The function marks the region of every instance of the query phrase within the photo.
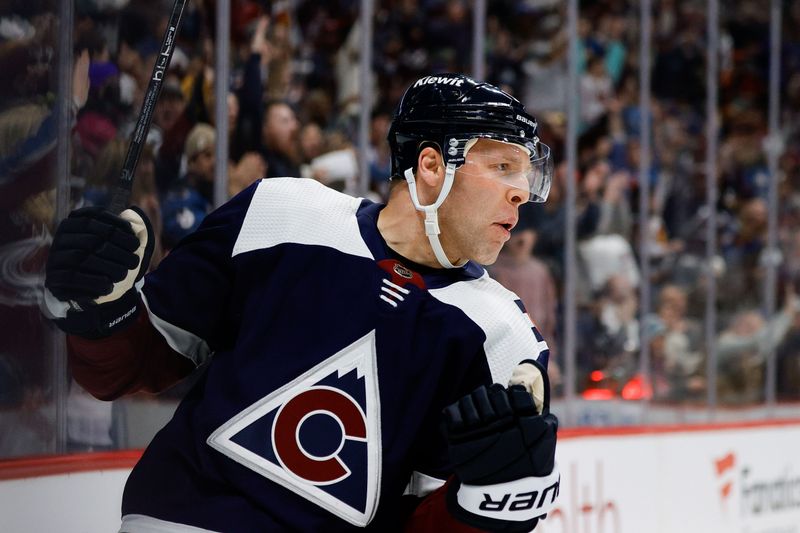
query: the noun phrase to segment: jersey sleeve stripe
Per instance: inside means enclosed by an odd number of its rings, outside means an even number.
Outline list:
[[[403,495],[412,495],[418,497],[424,497],[438,489],[444,485],[446,481],[442,479],[436,478],[417,471],[414,471],[404,492]]]
[[[150,308],[145,294],[142,290],[140,294],[148,313],[151,323],[165,339],[171,348],[191,360],[197,367],[210,358],[212,352],[206,341],[192,333],[170,323],[156,315]]]
[[[140,514],[129,514],[123,516],[120,531],[128,533],[216,533],[213,531],[209,530],[187,525],[163,520]]]

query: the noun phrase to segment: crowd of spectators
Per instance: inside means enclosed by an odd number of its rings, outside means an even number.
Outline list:
[[[800,391],[795,289],[800,288],[796,258],[800,189],[800,128],[796,104],[800,95],[800,42],[794,29],[800,20],[800,1],[784,1],[781,53],[781,125],[779,149],[777,228],[779,256],[776,315],[765,316],[766,268],[774,254],[768,253],[768,150],[769,11],[756,1],[733,2],[721,14],[719,43],[708,43],[706,31],[706,1],[654,1],[650,132],[641,132],[639,97],[639,3],[622,0],[582,2],[579,23],[579,90],[573,95],[568,89],[566,2],[508,2],[490,9],[488,57],[495,49],[512,51],[519,68],[488,62],[488,78],[519,95],[540,119],[544,137],[563,162],[567,105],[579,105],[576,225],[578,244],[577,388],[593,398],[598,389],[625,398],[625,384],[637,381],[641,338],[648,343],[652,381],[637,393],[671,402],[704,402],[707,397],[707,344],[704,334],[705,304],[709,273],[717,278],[717,395],[724,404],[753,404],[764,400],[766,359],[775,351],[778,357],[778,399],[797,399]],[[719,51],[719,150],[716,157],[718,197],[709,203],[716,209],[718,254],[707,266],[704,240],[709,217],[705,187],[706,136],[706,53],[716,45]],[[547,265],[560,290],[564,280],[564,191],[567,175],[562,161],[549,202],[530,207],[537,237],[532,255]],[[647,225],[639,226],[639,186],[640,144],[644,133],[652,144]],[[650,277],[641,280],[638,266],[640,236],[647,235]],[[638,286],[649,282],[653,299],[651,308],[640,309]],[[556,345],[563,339],[563,309],[556,312]],[[533,317],[549,323],[550,316]]]
[[[581,2],[579,26],[579,91],[568,91],[566,2],[553,0],[488,1],[485,78],[520,98],[539,120],[543,140],[552,147],[557,166],[549,202],[524,207],[520,225],[493,273],[526,298],[532,315],[552,343],[556,367],[564,336],[563,291],[567,172],[565,152],[567,106],[580,105],[576,213],[578,248],[578,391],[609,383],[611,395],[622,394],[625,382],[636,377],[642,332],[652,355],[652,395],[669,402],[705,399],[705,340],[702,335],[707,271],[717,275],[721,398],[733,402],[763,401],[764,361],[771,350],[778,352],[778,398],[797,399],[800,394],[800,323],[792,294],[800,279],[800,81],[800,0],[785,0],[783,20],[778,232],[781,251],[779,314],[763,316],[769,177],[766,158],[769,13],[758,0],[743,0],[726,6],[721,17],[718,180],[719,196],[712,202],[717,210],[719,257],[705,268],[704,235],[709,216],[705,188],[705,58],[708,48],[704,1],[654,0],[651,131],[640,132],[638,3],[628,0]],[[309,176],[340,190],[357,175],[355,144],[360,107],[358,2],[341,0],[329,2],[233,0],[227,106],[229,127],[224,133],[214,126],[214,1],[188,1],[182,27],[138,168],[132,200],[146,210],[159,236],[152,267],[212,209],[216,139],[229,136],[228,193],[233,195],[261,177]],[[41,286],[41,264],[55,209],[56,84],[58,31],[57,2],[11,0],[11,10],[0,13],[0,68],[9,75],[0,88],[0,196],[4,214],[0,226],[3,272],[16,272],[0,286],[0,319],[44,339],[32,289]],[[76,3],[70,166],[72,206],[105,204],[123,159],[172,3],[165,0],[83,0]],[[472,57],[472,3],[465,0],[385,0],[375,2],[369,163],[371,196],[386,195],[390,163],[386,138],[393,108],[408,84],[430,72],[469,71]],[[0,383],[45,382],[41,361],[42,343],[14,339],[0,347]],[[645,228],[638,223],[640,144],[643,134],[652,140],[650,218]],[[637,248],[642,231],[648,235],[651,279],[640,279]],[[653,307],[642,312],[637,299],[640,283],[652,284]],[[23,395],[4,391],[2,402],[23,402]]]

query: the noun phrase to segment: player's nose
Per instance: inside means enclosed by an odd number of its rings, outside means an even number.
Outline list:
[[[530,197],[530,193],[527,189],[523,189],[512,186],[507,187],[506,195],[507,201],[513,205],[518,206],[527,202]]]

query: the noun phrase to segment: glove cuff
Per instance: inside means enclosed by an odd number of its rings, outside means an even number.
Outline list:
[[[139,258],[139,267],[130,270],[125,278],[115,283],[110,293],[99,297],[94,302],[98,304],[105,304],[121,298],[121,294],[131,290],[136,281],[140,280],[147,272],[154,248],[155,239],[152,227],[146,214],[137,206],[131,206],[118,216],[129,223],[134,234],[140,242],[139,248],[134,252]]]
[[[116,331],[123,329],[136,320],[143,306],[142,301],[136,288],[132,288],[115,300],[101,304],[88,304],[80,310],[70,309],[63,318],[56,318],[52,321],[65,333],[88,339],[98,339],[110,336]]]
[[[477,528],[492,531],[517,532],[527,532],[532,530],[536,525],[554,506],[560,490],[560,473],[556,464],[551,473],[543,477],[528,477],[508,482],[489,485],[471,485],[463,484],[456,479],[449,484],[446,499],[449,511],[462,522]]]
[[[536,380],[529,378],[531,383],[521,382],[533,397],[539,414],[545,415],[550,412],[550,383],[547,369],[542,363],[537,360],[531,359],[525,359],[519,363],[514,372],[525,364],[532,365],[538,372],[541,379],[541,383],[536,383]],[[538,389],[541,386],[541,398],[537,398]],[[514,384],[510,381],[509,385]],[[514,377],[512,374],[512,382]],[[538,399],[542,402],[536,401]]]

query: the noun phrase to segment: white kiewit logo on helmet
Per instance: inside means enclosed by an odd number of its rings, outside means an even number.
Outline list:
[[[417,87],[428,84],[434,84],[439,83],[452,86],[459,87],[463,84],[464,80],[462,79],[449,77],[435,76],[426,76],[416,81],[413,87]]]

